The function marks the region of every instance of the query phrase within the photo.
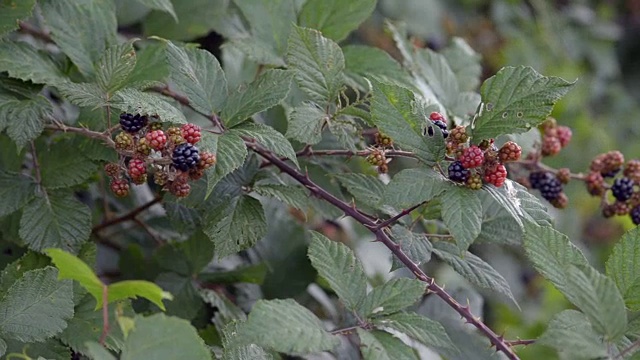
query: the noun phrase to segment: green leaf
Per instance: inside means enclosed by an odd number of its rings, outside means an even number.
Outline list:
[[[32,179],[22,174],[2,171],[0,171],[0,200],[0,217],[10,214],[26,205],[34,196],[36,187]]]
[[[192,276],[185,276],[172,272],[162,272],[154,281],[157,285],[172,295],[171,301],[166,303],[166,311],[167,315],[176,316],[186,320],[193,320],[202,309],[204,304],[197,290]]]
[[[121,360],[135,360],[144,359],[167,360],[178,359],[211,360],[211,354],[193,326],[188,321],[174,317],[168,317],[163,314],[155,314],[147,317],[135,317],[135,327],[129,332],[120,357]]]
[[[94,341],[89,341],[85,343],[86,351],[86,355],[91,357],[91,359],[96,360],[117,360],[117,358],[112,355],[107,349],[98,343]]]
[[[607,346],[604,344],[600,335],[594,331],[589,319],[583,314],[574,310],[565,310],[560,313],[555,315],[550,322],[547,329],[539,338],[537,343],[555,348],[562,353],[569,354],[575,357],[584,358],[606,358],[608,355]]]
[[[45,53],[39,51],[33,47],[23,42],[15,42],[5,41],[0,43],[0,53],[4,54],[0,59],[0,71],[6,71],[11,77],[35,83],[48,84],[50,85],[66,81],[65,77],[53,59]]]
[[[231,93],[222,110],[221,116],[224,122],[227,127],[233,127],[258,113],[277,105],[286,98],[289,92],[294,72],[285,70],[272,69],[266,71],[262,74],[253,82],[235,92]]]
[[[482,67],[480,63],[481,57],[478,53],[474,51],[464,39],[459,37],[454,37],[450,45],[443,49],[441,53],[446,59],[457,80],[460,91],[471,91],[476,90],[480,82],[480,77],[482,74]]]
[[[632,311],[636,311],[640,310],[640,227],[635,227],[625,233],[615,246],[611,254],[606,263],[606,273],[615,283],[620,292],[623,296],[626,306]]]
[[[210,150],[216,154],[217,162],[213,169],[213,174],[208,176],[206,196],[207,198],[209,196],[218,182],[227,175],[242,166],[248,154],[246,147],[242,138],[235,134],[224,133],[226,134],[219,136],[214,136],[217,142],[216,149]]]
[[[18,259],[9,264],[2,270],[0,278],[0,294],[6,293],[11,286],[22,277],[25,272],[32,270],[43,268],[51,264],[50,259],[46,256],[42,254],[30,251],[29,251]]]
[[[288,205],[304,211],[309,208],[310,204],[308,199],[309,195],[305,188],[300,186],[272,184],[258,184],[253,189],[257,194],[274,198],[280,200]]]
[[[564,295],[568,292],[567,285],[567,267],[570,265],[588,265],[588,262],[580,250],[570,242],[568,238],[551,227],[543,227],[528,223],[527,222],[524,240],[524,246],[527,256],[531,261],[536,269],[546,278],[552,282]]]
[[[455,345],[451,341],[445,330],[441,324],[435,321],[411,312],[401,312],[373,320],[374,326],[385,328],[389,328],[405,334],[423,344],[428,346],[455,349]]]
[[[91,83],[75,83],[67,82],[58,84],[56,86],[62,95],[70,102],[76,105],[83,107],[96,108],[106,106],[108,102],[107,98],[98,85]]]
[[[73,302],[72,283],[68,281],[56,281],[57,269],[50,267],[42,269],[32,270],[25,273],[22,278],[11,286],[0,302],[0,335],[5,338],[15,339],[23,342],[42,341],[59,333],[67,327],[67,322],[73,315]]]
[[[196,276],[198,280],[217,284],[250,283],[261,285],[264,281],[268,268],[265,263],[260,263],[260,264],[242,267],[234,270],[214,272],[202,272]]]
[[[314,268],[318,270],[319,275],[325,279],[336,293],[340,299],[348,309],[353,310],[357,309],[366,295],[367,279],[361,264],[353,252],[348,247],[341,243],[331,240],[317,232],[311,232],[312,238],[309,248],[308,255]]]
[[[97,166],[92,161],[85,157],[82,153],[78,154],[78,149],[69,141],[55,143],[46,151],[39,151],[43,186],[49,189],[53,189],[69,187],[82,183],[95,173]]]
[[[205,50],[192,48],[182,48],[178,47],[172,43],[168,41],[167,53],[171,71],[171,78],[178,89],[186,95],[194,109],[208,115],[211,115],[220,111],[227,97],[227,82],[223,71],[217,59],[209,52]]]
[[[425,201],[430,201],[444,191],[450,189],[454,186],[444,177],[439,173],[429,168],[415,168],[402,170],[394,176],[390,183],[388,184],[384,194],[384,202],[399,208],[407,208]]]
[[[124,43],[110,47],[105,51],[97,65],[96,69],[97,73],[96,75],[98,84],[105,93],[112,93],[124,87],[129,76],[136,66],[136,53],[133,47],[134,39]]]
[[[207,35],[213,29],[218,28],[220,33],[226,37],[230,37],[228,33],[233,31],[244,31],[244,28],[239,18],[239,14],[232,14],[229,12],[231,3],[226,0],[194,0],[190,1],[179,1],[173,2],[173,7],[179,21],[177,22],[169,14],[159,11],[153,11],[143,19],[143,27],[145,36],[154,35],[160,36],[164,38],[179,41],[187,41]],[[227,27],[231,28],[229,32],[225,33]]]
[[[175,22],[178,22],[178,18],[174,10],[173,4],[172,4],[171,0],[136,0],[139,2],[150,8],[165,12],[169,14],[174,18]]]
[[[358,328],[357,330],[360,341],[360,347],[364,360],[417,360],[419,359],[414,350],[399,339],[385,332],[376,330],[368,331]]]
[[[361,23],[369,17],[375,8],[376,4],[376,0],[357,0],[346,2],[346,3],[339,0],[307,0],[304,5],[299,16],[299,25],[318,30],[326,37],[338,42],[346,38],[350,32],[358,28]]]
[[[6,354],[7,346],[6,342],[2,339],[0,339],[0,356],[4,356]]]
[[[247,321],[240,326],[237,336],[247,343],[254,343],[265,348],[292,355],[302,355],[324,351],[331,351],[340,343],[339,339],[324,330],[322,322],[311,312],[291,299],[283,300],[257,301],[249,314]]]
[[[283,58],[287,47],[287,40],[291,31],[292,24],[296,22],[296,7],[293,1],[289,0],[235,0],[234,3],[241,11],[243,16],[251,27],[251,38],[246,38],[236,39],[233,43],[238,49],[259,63],[280,67],[285,65]]]
[[[152,93],[146,92],[131,88],[126,88],[116,92],[112,100],[112,106],[120,110],[132,113],[138,113],[157,116],[161,121],[182,124],[187,122],[183,113],[173,105],[166,101],[160,96]]]
[[[90,77],[95,74],[94,64],[98,62],[106,48],[117,43],[116,38],[117,24],[115,10],[115,5],[112,1],[93,0],[75,1],[71,2],[52,0],[45,0],[40,2],[41,12],[49,29],[53,40],[78,68],[82,74]]]
[[[482,222],[482,205],[480,200],[475,191],[463,187],[453,186],[443,193],[441,197],[441,208],[442,218],[445,224],[453,236],[460,251],[466,251],[480,233]]]
[[[270,354],[266,353],[264,349],[254,344],[248,344],[248,345],[233,347],[230,349],[225,348],[224,353],[222,357],[223,360],[243,360],[247,359],[264,360],[272,360],[273,358]]]
[[[165,82],[169,75],[169,65],[167,61],[166,50],[167,44],[163,42],[148,43],[144,48],[136,51],[136,57],[137,61],[133,70],[129,75],[128,82],[132,84],[148,81],[154,81]]]
[[[255,140],[269,150],[280,156],[288,158],[298,167],[299,167],[295,151],[289,141],[279,132],[270,126],[262,124],[252,123],[245,123],[238,127],[234,128],[229,131],[229,134],[236,134],[241,137],[247,137]]]
[[[495,201],[502,208],[517,222],[520,227],[524,229],[525,224],[529,222],[543,226],[550,226],[552,220],[546,208],[535,195],[531,194],[525,187],[511,180],[507,179],[502,187],[498,187],[485,185],[483,188]],[[496,205],[490,205],[486,208],[490,208]]]
[[[251,247],[266,234],[267,228],[264,212],[261,203],[257,200],[248,196],[243,196],[234,199],[226,209],[215,215],[209,224],[204,230],[215,244],[216,256],[219,258],[234,254],[240,251]]]
[[[69,360],[72,355],[70,349],[57,339],[55,338],[49,338],[41,342],[24,342],[6,339],[7,347],[7,354],[19,354],[27,357],[25,359],[50,360]]]
[[[311,103],[305,103],[300,106],[296,107],[290,112],[288,114],[288,126],[286,134],[286,137],[296,140],[302,143],[311,145],[316,144],[322,140],[322,130],[329,117],[322,109]]]
[[[76,352],[87,353],[88,349],[86,343],[100,338],[103,326],[103,316],[101,311],[96,311],[96,299],[91,295],[87,294],[74,309],[74,317],[68,321],[68,327],[58,336],[62,342],[69,346]],[[124,343],[124,336],[119,326],[112,326],[109,331],[105,340],[105,346],[109,349],[119,351],[122,347]],[[116,307],[126,313],[126,315],[133,315],[133,311],[128,303],[117,304]],[[117,324],[115,311],[109,311],[109,324]]]
[[[164,299],[172,300],[173,298],[171,294],[164,291],[157,285],[151,282],[140,280],[125,280],[108,285],[108,302],[110,303],[124,299],[135,299],[138,297],[142,297],[150,301],[164,311],[165,309],[163,302]],[[97,308],[102,308],[102,296],[96,300],[98,300]]]
[[[415,279],[399,278],[392,279],[385,283],[376,287],[369,293],[358,307],[358,313],[365,317],[386,315],[396,312],[414,304],[424,295],[426,288],[426,283]]]
[[[0,106],[0,129],[3,123],[7,125],[7,134],[17,145],[19,149],[39,136],[44,128],[44,121],[48,119],[52,116],[53,109],[51,103],[42,96],[37,96],[32,99],[10,102]]]
[[[45,253],[52,259],[52,261],[59,270],[58,279],[70,279],[76,281],[90,293],[100,304],[96,303],[96,310],[101,307],[103,292],[103,283],[86,263],[77,257],[63,250],[54,248],[45,249]]]
[[[205,302],[218,310],[213,316],[212,321],[220,332],[228,324],[234,322],[242,322],[246,320],[247,316],[242,309],[241,309],[226,297],[212,290],[206,289],[202,289],[199,293],[204,302]]]
[[[398,81],[402,83],[410,84],[408,73],[404,71],[399,63],[387,52],[379,48],[361,45],[346,45],[342,49],[345,59],[345,71],[347,76],[354,79],[363,89],[368,90],[368,84],[366,78],[371,78],[382,79],[389,82]]]
[[[415,264],[420,265],[429,262],[433,250],[433,246],[427,237],[423,235],[414,233],[402,226],[397,225],[392,227],[391,231],[391,235],[395,242],[400,248]],[[397,258],[397,257],[393,256],[391,272],[405,266]]]
[[[324,37],[316,30],[308,29],[295,26],[289,38],[287,61],[290,67],[296,70],[296,80],[300,89],[308,95],[310,99],[321,104],[328,104],[336,100],[343,86],[344,80],[343,71],[345,67],[344,57],[340,48],[336,43]]]
[[[373,87],[371,105],[372,122],[377,126],[379,130],[393,139],[395,143],[405,150],[414,152],[418,159],[429,165],[433,165],[444,157],[444,140],[438,128],[432,126],[435,132],[434,136],[422,136],[423,131],[427,125],[426,117],[422,113],[419,102],[414,93],[405,88],[394,85],[373,81]]]
[[[511,291],[509,284],[500,273],[499,273],[489,264],[477,256],[467,251],[461,257],[459,249],[452,244],[444,242],[435,242],[433,251],[436,255],[471,283],[482,288],[489,289],[505,295],[516,304],[518,304]]]
[[[478,142],[483,139],[494,138],[500,135],[525,132],[538,125],[547,118],[556,102],[567,93],[574,84],[557,77],[546,77],[536,72],[532,67],[504,67],[495,75],[485,81],[481,88],[483,106],[474,124],[473,131],[474,142]]]
[[[441,103],[448,107],[453,107],[459,95],[459,90],[457,80],[444,55],[435,52],[427,48],[425,49],[417,49],[414,54],[416,72],[422,77],[418,79],[418,85],[428,102],[434,101]]]
[[[45,197],[41,197],[34,200],[25,207],[20,222],[20,237],[25,241],[29,248],[38,251],[51,247],[55,247],[75,252],[89,237],[91,230],[91,213],[88,207],[77,200],[71,194],[63,193],[52,193]]]
[[[611,279],[600,273],[589,265],[569,265],[567,275],[567,285],[565,295],[571,302],[584,312],[584,313],[590,320],[595,330],[599,333],[605,336],[606,340],[613,341],[618,340],[625,332],[627,324],[627,315],[622,296]]]
[[[376,176],[354,173],[346,173],[344,174],[334,174],[334,176],[342,185],[346,187],[349,192],[354,196],[356,200],[374,208],[378,208],[382,200],[385,187],[384,183]]]
[[[37,0],[23,0],[21,1],[6,1],[0,2],[0,37],[18,27],[18,22],[30,16]]]

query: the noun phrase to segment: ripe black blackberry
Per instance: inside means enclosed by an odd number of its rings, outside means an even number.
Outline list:
[[[187,143],[183,143],[175,147],[172,158],[174,167],[179,170],[185,172],[192,168],[196,167],[200,160],[199,151],[197,147],[191,144]]]
[[[454,161],[449,165],[448,169],[448,173],[449,179],[455,182],[466,182],[470,175],[470,170],[463,168],[461,161]]]
[[[432,123],[440,128],[444,138],[447,138],[449,135],[449,131],[447,130],[447,126],[444,122],[440,120],[435,120],[437,121],[432,121]],[[429,136],[433,136],[435,132],[434,131],[430,123],[427,128],[427,132]]]
[[[635,207],[629,212],[630,218],[631,216],[632,222],[636,225],[640,225],[640,205],[639,205]]]
[[[137,114],[134,115],[129,113],[122,113],[120,116],[120,124],[123,131],[134,134],[138,132],[148,124],[148,117]]]
[[[620,201],[625,201],[629,199],[633,194],[634,181],[626,177],[622,177],[615,180],[611,188],[613,194],[616,199]]]
[[[557,199],[561,194],[563,189],[561,181],[551,172],[546,172],[543,171],[539,172],[534,172],[530,174],[529,178],[532,188],[539,190],[543,198],[551,202]]]

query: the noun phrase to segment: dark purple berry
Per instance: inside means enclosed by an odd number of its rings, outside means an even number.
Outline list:
[[[437,120],[435,121],[431,121],[433,124],[440,128],[444,138],[447,138],[449,135],[449,131],[447,130],[447,126],[443,121]],[[434,136],[434,132],[433,128],[430,123],[427,128],[427,132],[429,136]]]
[[[463,168],[461,161],[454,161],[449,165],[448,169],[448,173],[449,179],[455,182],[466,182],[470,175],[470,170]]]
[[[634,181],[626,177],[622,177],[615,180],[611,188],[613,194],[616,199],[620,201],[625,201],[629,199],[633,194]]]
[[[531,187],[540,191],[542,197],[549,201],[553,201],[557,199],[561,194],[563,189],[561,181],[551,172],[546,172],[542,171],[540,172],[534,172],[529,175],[529,180]]]
[[[630,213],[629,213],[633,223],[636,225],[640,225],[640,204],[632,209],[631,209]]]
[[[183,143],[175,147],[172,158],[174,167],[179,170],[185,172],[192,168],[196,167],[200,160],[199,151],[197,147],[189,143]]]
[[[134,115],[129,113],[122,113],[120,116],[120,124],[123,131],[134,134],[138,132],[148,124],[148,117],[137,114]]]

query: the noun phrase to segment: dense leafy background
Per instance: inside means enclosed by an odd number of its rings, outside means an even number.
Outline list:
[[[422,202],[428,202],[387,230],[389,235],[412,262],[420,266],[464,306],[507,339],[538,339],[534,345],[514,347],[521,359],[633,358],[640,332],[639,311],[640,236],[628,220],[603,220],[597,200],[586,196],[582,183],[566,188],[573,205],[562,212],[551,210],[514,181],[499,189],[488,186],[477,192],[453,185],[435,170],[446,154],[440,136],[423,137],[426,116],[436,109],[470,130],[474,143],[487,137],[516,140],[528,152],[539,136],[535,127],[551,112],[561,123],[574,128],[574,142],[548,165],[584,172],[592,155],[617,148],[632,159],[640,147],[634,139],[640,131],[634,119],[640,96],[637,61],[638,2],[557,1],[287,0],[78,0],[0,1],[0,292],[0,355],[25,353],[29,358],[152,359],[269,359],[320,353],[342,359],[430,359],[428,348],[450,359],[497,359],[485,336],[462,322],[459,315],[411,274],[362,224],[345,217],[341,211],[265,161],[265,153],[283,161],[339,201],[385,219]],[[157,114],[164,123],[192,122],[211,128],[211,118],[225,126],[224,134],[205,134],[200,146],[217,154],[217,163],[183,200],[159,192],[153,184],[135,187],[129,199],[111,197],[102,165],[117,158],[115,151],[98,139],[122,111]],[[394,157],[388,175],[379,176],[361,156],[314,156],[307,146],[328,151],[366,151],[372,140],[360,130],[375,127],[391,136],[399,149],[412,152],[415,158]],[[103,300],[107,301],[110,331],[100,346]],[[151,205],[133,216],[125,215],[145,204]]]

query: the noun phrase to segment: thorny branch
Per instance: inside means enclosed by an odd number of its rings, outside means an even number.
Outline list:
[[[161,196],[157,196],[152,200],[134,209],[128,213],[116,218],[110,220],[96,226],[92,230],[93,234],[103,229],[114,225],[123,222],[131,220],[135,221],[136,217],[141,213],[152,206],[160,202],[162,198]]]

